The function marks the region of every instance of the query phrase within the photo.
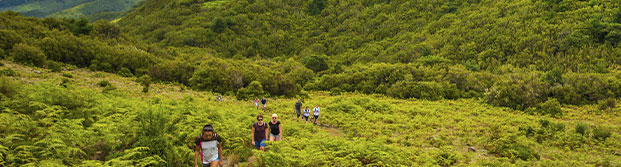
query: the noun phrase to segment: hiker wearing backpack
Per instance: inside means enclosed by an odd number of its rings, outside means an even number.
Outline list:
[[[303,115],[306,121],[307,124],[308,120],[308,119],[310,115],[310,110],[308,106],[306,106],[306,108],[304,110]]]
[[[270,128],[269,129],[270,133],[269,134],[269,141],[280,141],[282,138],[282,130],[281,123],[279,120],[278,122],[278,118],[277,114],[273,114],[272,117],[272,119],[268,124]]]
[[[301,104],[300,99],[297,99],[297,102],[295,103],[294,110],[295,111],[297,115],[297,116],[298,121],[301,115],[301,111],[302,103]]]
[[[314,109],[313,107],[314,124],[316,125],[318,123],[316,122],[318,118],[320,113],[320,109],[319,105],[316,105]]]
[[[254,145],[256,149],[263,151],[264,151],[264,147],[266,146],[265,141],[267,141],[268,131],[267,129],[268,127],[267,123],[263,122],[263,116],[258,114],[257,118],[257,122],[253,124],[252,129],[251,135],[252,137],[252,145]]]
[[[222,140],[220,136],[215,133],[213,128],[209,123],[203,127],[202,132],[200,136],[196,138],[195,142],[196,146],[195,151],[195,167],[199,167],[199,159],[199,157],[202,165],[200,167],[214,167],[223,165],[223,161],[221,161],[222,155]]]

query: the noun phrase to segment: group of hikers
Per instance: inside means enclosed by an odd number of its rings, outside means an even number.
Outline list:
[[[212,125],[208,124],[203,127],[201,135],[195,139],[196,148],[194,148],[195,152],[195,167],[199,167],[199,160],[203,167],[215,167],[224,165],[222,160],[221,162],[222,152],[222,138],[215,133]],[[254,123],[251,128],[251,135],[252,145],[258,150],[265,151],[266,141],[279,141],[283,139],[283,129],[281,123],[278,119],[278,114],[272,114],[271,120],[266,123],[263,119],[263,115],[256,115],[257,122]],[[296,112],[298,121],[302,113],[302,103],[298,98],[293,110]],[[259,101],[262,105],[264,111],[268,102],[264,97],[260,100],[256,97],[254,101],[258,110],[259,106]],[[316,124],[320,113],[319,105],[315,105],[313,109],[314,124]],[[306,106],[303,112],[303,116],[305,120],[307,124],[310,114],[309,106]]]

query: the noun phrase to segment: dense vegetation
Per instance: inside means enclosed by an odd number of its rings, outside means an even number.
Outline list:
[[[111,20],[121,16],[139,2],[141,0],[5,0],[0,2],[0,11],[12,10],[23,14],[27,16],[42,17],[53,17],[76,18],[86,17],[90,20],[93,21],[101,19],[106,19]]]
[[[213,123],[217,131],[225,139],[224,154],[228,165],[283,166],[359,166],[480,165],[583,166],[619,166],[619,149],[621,145],[619,110],[616,106],[606,111],[599,110],[597,105],[562,107],[566,116],[562,119],[546,116],[530,116],[514,110],[489,106],[479,100],[400,100],[377,95],[347,94],[332,96],[320,92],[312,93],[304,101],[305,105],[319,104],[323,111],[318,123],[332,126],[327,129],[296,119],[292,110],[294,99],[269,99],[267,112],[256,110],[250,101],[239,101],[227,96],[223,103],[216,101],[215,94],[186,90],[181,86],[154,84],[147,93],[142,93],[140,85],[132,78],[75,68],[61,73],[43,69],[43,74],[31,73],[34,69],[4,61],[2,71],[12,71],[12,75],[0,77],[0,128],[0,165],[5,166],[104,166],[190,166],[193,162],[193,152],[188,147],[204,123]],[[279,114],[284,128],[284,141],[268,143],[267,152],[253,151],[250,142],[250,126],[257,114],[269,115],[273,113]]]
[[[49,4],[49,11],[33,10],[37,16],[69,17],[65,18],[35,18],[9,11],[0,14],[0,79],[0,166],[36,166],[41,163],[53,166],[187,166],[192,164],[193,153],[187,146],[203,124],[212,123],[225,139],[225,153],[228,164],[268,166],[411,166],[427,165],[528,166],[620,166],[621,137],[618,100],[621,96],[620,48],[621,8],[619,2],[608,0],[527,0],[505,1],[471,0],[467,1],[351,0],[145,0],[117,21],[91,20],[119,17],[132,1],[51,1],[44,0],[22,1],[7,0],[0,4],[33,8],[33,4]],[[269,143],[268,152],[251,151],[249,127],[257,114],[280,113],[285,126],[285,141]],[[293,97],[302,98],[308,105],[319,104],[324,108],[320,123],[331,127],[320,127],[293,120]],[[255,110],[246,100],[262,96],[270,97],[268,112]],[[225,103],[217,103],[211,96],[225,95]]]

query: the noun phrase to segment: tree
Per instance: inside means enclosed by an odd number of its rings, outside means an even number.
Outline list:
[[[10,56],[13,61],[27,65],[39,67],[43,67],[44,66],[46,61],[46,57],[42,51],[37,47],[31,46],[27,44],[22,43],[14,45],[12,51],[10,52]]]
[[[303,58],[301,62],[303,63],[306,68],[310,69],[314,72],[316,73],[319,72],[329,69],[328,65],[326,62],[327,57],[326,56],[312,55],[304,58]]]
[[[312,0],[311,3],[308,4],[307,8],[308,12],[312,15],[315,15],[320,14],[325,7],[327,2],[327,0]]]

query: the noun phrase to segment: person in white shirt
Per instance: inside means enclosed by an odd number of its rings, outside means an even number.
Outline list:
[[[314,124],[317,124],[317,122],[316,122],[318,118],[320,113],[320,109],[319,105],[316,105],[314,109],[313,107]]]
[[[310,115],[310,110],[308,106],[307,105],[303,112],[303,116],[305,119],[307,124],[308,120],[308,119]]]

